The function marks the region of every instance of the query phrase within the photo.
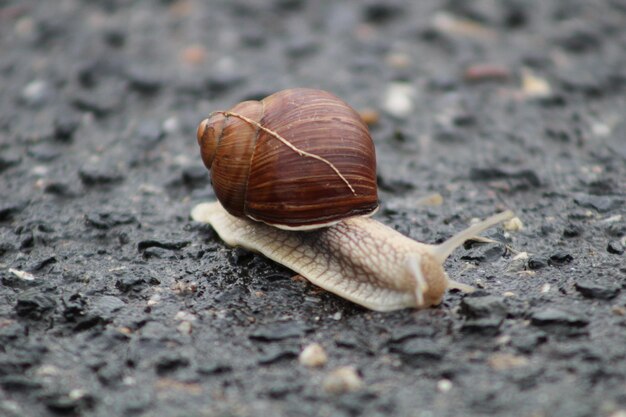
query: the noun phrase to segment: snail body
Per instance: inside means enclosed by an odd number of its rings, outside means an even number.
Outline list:
[[[227,211],[235,216],[244,216],[282,228],[293,230],[313,229],[327,226],[348,217],[372,214],[378,207],[376,180],[376,163],[374,146],[366,125],[355,110],[330,93],[313,89],[297,88],[278,92],[260,101],[244,101],[226,112],[216,112],[199,124],[197,136],[203,162],[211,172],[213,187],[217,197]]]
[[[415,241],[369,217],[378,207],[376,183],[376,164],[373,143],[364,123],[352,108],[330,93],[309,89],[293,89],[279,92],[259,101],[242,102],[229,111],[216,112],[199,124],[197,136],[203,162],[212,171],[212,182],[219,202],[201,203],[191,210],[192,220],[210,225],[227,244],[258,252],[300,274],[316,285],[372,310],[387,311],[410,307],[424,308],[439,304],[448,287],[471,291],[472,287],[450,280],[443,267],[445,259],[467,239],[513,216],[509,210],[471,226],[439,245],[431,245]]]
[[[447,289],[456,288],[465,291],[472,291],[473,287],[451,280],[443,269],[443,263],[450,254],[467,239],[513,216],[509,210],[493,216],[471,226],[439,245],[431,245],[415,241],[369,217],[354,217],[325,228],[309,231],[286,231],[264,224],[232,216],[217,202],[200,204],[193,208],[191,218],[197,222],[209,224],[226,244],[258,252],[298,273],[314,284],[353,302],[375,311],[390,311],[409,307],[425,308],[439,304]]]

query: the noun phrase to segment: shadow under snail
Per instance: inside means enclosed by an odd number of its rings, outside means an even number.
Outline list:
[[[471,226],[438,245],[424,244],[411,239],[369,217],[377,210],[376,163],[374,146],[366,125],[354,109],[330,93],[315,89],[297,88],[278,92],[260,101],[245,101],[226,111],[214,112],[198,126],[197,136],[203,162],[211,172],[213,186],[219,202],[203,203],[192,208],[192,220],[210,224],[225,243],[258,252],[300,274],[316,285],[372,310],[387,311],[410,307],[424,308],[439,304],[448,287],[472,292],[473,287],[451,280],[443,269],[445,259],[467,239],[513,216],[511,211],[499,213]]]

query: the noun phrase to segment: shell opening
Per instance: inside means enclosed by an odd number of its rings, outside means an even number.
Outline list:
[[[222,135],[225,119],[223,115],[214,113],[207,118],[201,121],[197,129],[197,142],[200,147],[201,157],[204,164],[210,170]]]

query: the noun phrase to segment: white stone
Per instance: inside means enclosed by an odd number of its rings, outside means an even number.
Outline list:
[[[299,362],[303,365],[309,367],[317,367],[322,366],[327,363],[328,359],[327,355],[325,351],[321,345],[317,343],[311,343],[305,347],[302,351],[299,356]]]
[[[362,388],[363,382],[355,367],[351,366],[343,366],[334,370],[325,377],[323,384],[323,389],[327,392],[333,394],[339,394],[356,391]]]
[[[388,85],[385,95],[385,98],[383,104],[383,109],[392,116],[400,118],[404,118],[410,115],[414,108],[413,100],[415,93],[415,89],[410,83],[402,82],[393,82]]]

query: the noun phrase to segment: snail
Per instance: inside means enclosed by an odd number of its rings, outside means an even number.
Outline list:
[[[209,224],[226,244],[258,252],[298,273],[314,284],[353,302],[375,311],[388,311],[410,307],[425,308],[439,304],[448,288],[472,291],[473,287],[451,280],[443,269],[445,259],[467,239],[513,216],[511,210],[499,213],[471,226],[436,246],[415,241],[369,217],[378,209],[374,146],[365,124],[351,107],[330,93],[312,89],[297,88],[278,92],[260,101],[242,102],[229,111],[215,112],[199,124],[197,136],[203,162],[212,171],[212,180],[218,202],[202,203],[192,209],[191,216],[194,221]]]

